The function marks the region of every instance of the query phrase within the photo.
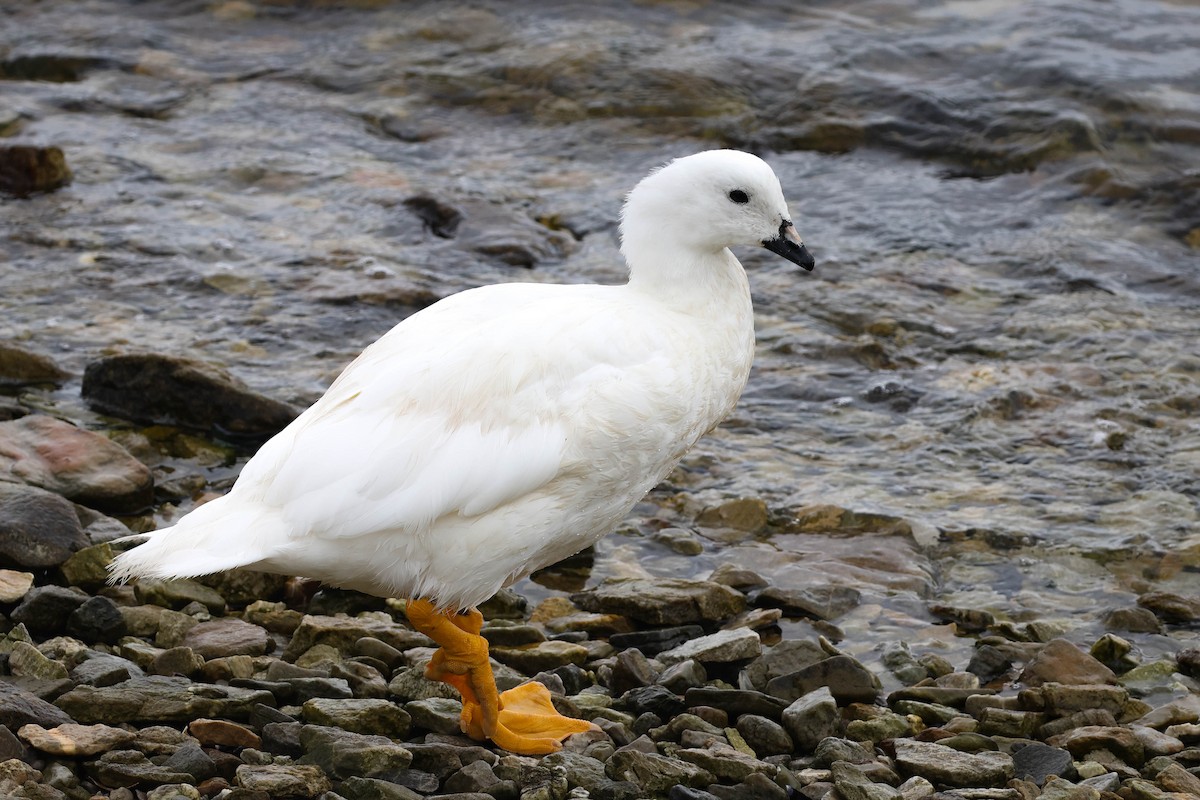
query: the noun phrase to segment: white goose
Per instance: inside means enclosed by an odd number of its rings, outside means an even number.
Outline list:
[[[365,350],[316,403],[270,441],[247,463],[233,488],[114,560],[113,578],[197,576],[239,567],[318,579],[335,586],[408,599],[409,621],[441,645],[427,674],[456,686],[464,696],[463,731],[514,752],[531,754],[555,751],[565,737],[591,724],[557,715],[543,686],[531,683],[497,695],[476,605],[515,580],[586,547],[611,530],[641,497],[666,476],[690,447],[732,410],[747,380],[754,351],[753,315],[747,278],[730,245],[763,245],[809,271],[814,263],[794,229],[778,179],[766,163],[747,153],[719,149],[681,158],[647,176],[629,195],[622,214],[622,249],[631,277],[622,286],[510,284],[488,286],[453,295],[406,319]]]

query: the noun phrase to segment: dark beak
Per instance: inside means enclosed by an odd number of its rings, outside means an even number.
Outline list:
[[[812,271],[815,265],[815,260],[809,252],[790,221],[784,220],[780,226],[778,235],[761,243],[764,247],[792,262],[807,271]]]

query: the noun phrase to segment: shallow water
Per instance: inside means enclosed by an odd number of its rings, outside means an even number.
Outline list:
[[[133,348],[196,356],[227,367],[259,391],[302,405],[316,398],[353,354],[416,308],[465,287],[504,281],[620,281],[615,223],[623,194],[653,165],[714,145],[756,149],[776,167],[819,267],[807,276],[766,252],[739,252],[751,275],[761,345],[741,406],[630,519],[631,531],[601,543],[591,579],[630,572],[702,574],[736,552],[703,537],[701,555],[680,555],[648,534],[731,497],[761,497],[775,510],[819,503],[902,517],[944,542],[932,551],[941,597],[1018,618],[1027,613],[1085,620],[1102,604],[1125,604],[1148,586],[1194,592],[1200,563],[1197,498],[1200,487],[1200,268],[1200,6],[1170,2],[791,3],[518,4],[211,2],[135,3],[60,0],[0,8],[0,129],[11,138],[63,147],[76,181],[58,193],[0,204],[0,336],[26,341],[77,373],[102,353]],[[112,426],[82,405],[76,381],[55,392],[27,391],[23,401],[93,427]],[[218,488],[242,464],[159,456],[161,478],[199,477]],[[451,238],[436,234],[403,200],[428,197],[460,209],[464,219]],[[901,631],[924,617],[874,586]],[[972,552],[974,531],[1017,544]],[[1184,566],[1172,572],[1150,566],[1171,558]],[[862,622],[890,631],[882,613]]]

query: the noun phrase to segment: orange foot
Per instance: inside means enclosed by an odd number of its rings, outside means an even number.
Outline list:
[[[505,750],[524,755],[546,754],[560,750],[562,740],[573,734],[587,731],[595,727],[592,723],[563,716],[554,709],[549,691],[540,683],[527,683],[498,695],[490,664],[487,641],[480,635],[482,615],[474,609],[462,614],[442,613],[429,601],[414,600],[407,603],[407,614],[414,627],[427,635],[440,645],[427,667],[426,676],[453,685],[463,697],[463,710],[460,722],[462,730],[473,738],[491,740]]]

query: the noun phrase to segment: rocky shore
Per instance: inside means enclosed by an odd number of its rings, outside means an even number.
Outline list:
[[[789,798],[840,800],[1180,799],[1200,797],[1200,651],[1189,645],[1200,618],[1200,597],[1146,590],[1133,606],[1104,611],[1099,632],[1036,619],[999,619],[986,610],[939,603],[930,564],[894,562],[886,590],[922,605],[923,624],[966,646],[953,648],[921,636],[876,642],[852,622],[876,587],[835,576],[824,583],[779,583],[735,556],[700,578],[614,578],[532,603],[507,589],[482,610],[501,689],[534,679],[548,686],[562,712],[596,722],[597,730],[570,738],[561,752],[541,759],[511,755],[460,735],[456,691],[422,676],[433,644],[405,623],[403,602],[308,586],[297,580],[242,571],[195,580],[106,585],[106,567],[143,508],[193,484],[165,481],[122,446],[159,435],[180,456],[203,464],[222,448],[162,423],[228,431],[198,394],[229,391],[248,408],[267,408],[282,425],[289,412],[200,366],[145,359],[163,375],[160,385],[104,394],[104,409],[160,426],[102,436],[12,401],[0,407],[0,621],[0,796],[18,798],[400,800],[434,797],[486,800]],[[790,536],[858,533],[857,574],[883,569],[869,534],[920,552],[911,524],[828,507],[789,510]],[[781,523],[762,503],[742,499],[709,509],[695,518],[696,530],[728,531],[729,554],[748,553],[746,532]],[[11,345],[0,354],[10,384],[61,380],[52,361]],[[124,406],[186,379],[188,391],[167,420]],[[674,552],[691,553],[698,537],[688,529],[667,527],[657,533]],[[1133,642],[1139,638],[1167,655],[1150,658]],[[90,381],[123,363],[89,368]]]

